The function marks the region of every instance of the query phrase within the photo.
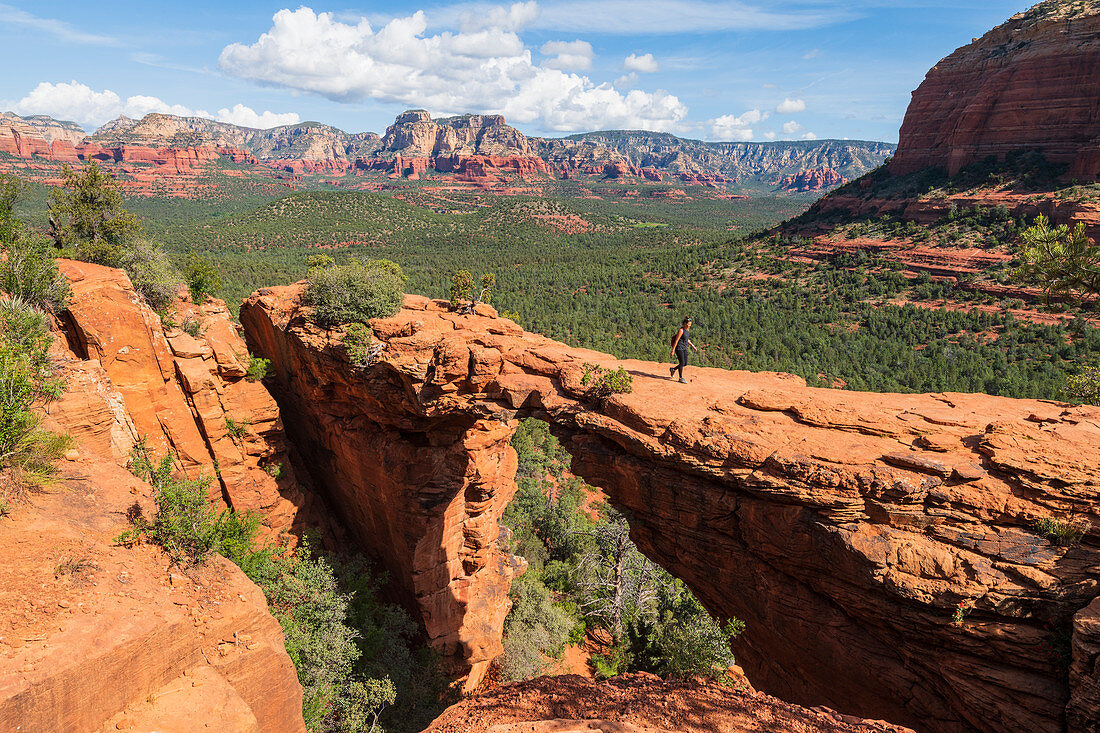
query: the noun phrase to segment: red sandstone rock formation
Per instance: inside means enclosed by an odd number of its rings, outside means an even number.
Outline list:
[[[498,549],[498,519],[515,491],[516,455],[509,442],[514,427],[505,422],[468,415],[445,416],[425,431],[421,415],[406,413],[408,406],[400,381],[369,386],[362,374],[350,367],[328,333],[309,327],[291,300],[260,293],[242,313],[252,347],[277,356],[279,383],[290,388],[280,396],[296,418],[287,425],[293,440],[343,514],[345,525],[360,546],[382,560],[404,595],[403,602],[419,614],[430,639],[440,651],[452,658],[455,674],[467,676],[466,689],[474,689],[491,661],[501,653],[500,632],[509,607],[508,591],[513,575],[523,572],[524,562]],[[296,381],[306,370],[323,378],[310,387]],[[464,371],[468,365],[455,353],[454,371]],[[285,289],[264,289],[277,294]]]
[[[38,156],[48,159],[53,159],[52,142],[42,136],[40,132],[18,117],[0,116],[0,152],[23,158]],[[72,149],[72,144],[67,140],[59,140],[59,151],[64,151],[63,155],[68,156],[68,151]]]
[[[436,156],[458,154],[464,155],[529,156],[531,152],[526,137],[516,129],[508,126],[501,115],[469,115],[433,120],[428,112],[421,110],[412,110],[400,114],[381,139],[381,153],[386,157],[395,153],[403,156],[428,158]]]
[[[808,710],[761,693],[709,683],[665,681],[651,674],[627,674],[600,683],[575,675],[537,678],[526,682],[507,685],[463,701],[447,709],[423,733],[578,733],[583,730],[610,733],[755,733],[762,731],[799,731],[803,733],[913,733],[908,729],[876,721],[865,721],[824,709]]]
[[[664,364],[620,362],[635,375],[634,391],[597,405],[585,399],[581,363],[620,364],[610,357],[529,334],[484,306],[475,317],[451,314],[444,303],[409,296],[397,317],[371,323],[385,347],[380,363],[364,370],[350,367],[338,334],[313,328],[298,303],[300,286],[264,289],[247,300],[240,314],[252,349],[276,361],[283,411],[294,415],[293,433],[366,548],[379,554],[419,609],[432,639],[475,671],[495,653],[513,565],[495,545],[496,520],[511,494],[514,459],[506,443],[514,415],[533,412],[551,421],[574,456],[574,469],[632,515],[632,536],[644,552],[687,582],[713,614],[743,618],[748,628],[734,650],[755,686],[803,705],[819,705],[932,730],[1060,731],[1070,693],[1062,669],[1046,648],[1051,634],[1096,597],[1099,577],[1100,411],[1096,408],[976,395],[879,395],[809,388],[796,376],[698,369],[690,386],[670,385]],[[1037,518],[1070,515],[1086,516],[1093,526],[1080,548],[1055,547],[1031,529]],[[1084,682],[1074,679],[1073,698],[1084,711],[1095,714]],[[952,620],[959,603],[969,610],[958,625]]]
[[[1100,18],[1094,3],[1067,3],[1060,0],[1048,0],[1014,17],[937,63],[916,90],[901,127],[899,147],[889,167],[893,173],[904,174],[934,166],[953,174],[965,165],[992,156],[1003,159],[1009,153],[1039,149],[1049,161],[1069,164],[1072,176],[1093,181],[1100,177],[1100,115],[1096,102],[1100,97]]]
[[[836,171],[830,168],[802,170],[797,174],[784,177],[778,182],[777,187],[782,190],[801,192],[814,191],[837,186],[844,183],[845,179]]]
[[[0,729],[14,731],[214,730],[264,733],[268,731],[303,732],[302,693],[278,623],[269,613],[263,593],[232,563],[216,556],[203,566],[184,569],[172,565],[160,550],[151,546],[121,547],[113,539],[128,527],[127,512],[136,501],[148,516],[152,511],[153,489],[118,465],[118,447],[111,427],[132,430],[122,395],[94,359],[67,363],[68,390],[47,416],[46,428],[72,431],[79,445],[60,466],[59,483],[27,496],[0,525]],[[59,345],[56,356],[64,359],[64,347]]]
[[[315,174],[338,176],[384,170],[396,178],[420,179],[429,169],[454,175],[460,181],[486,187],[508,182],[508,175],[530,175],[638,177],[661,182],[666,172],[690,183],[714,187],[735,182],[742,175],[757,176],[792,167],[839,167],[849,175],[859,175],[878,163],[893,148],[885,144],[823,141],[808,148],[786,148],[780,143],[703,143],[655,133],[597,133],[553,140],[526,137],[498,115],[470,115],[434,120],[424,111],[410,111],[399,116],[383,138],[373,133],[350,134],[320,123],[308,122],[260,130],[199,118],[152,113],[138,120],[121,117],[106,124],[86,139],[78,126],[42,117],[0,116],[0,150],[22,158],[38,157],[57,163],[75,163],[92,158],[112,165],[116,171],[129,174],[128,187],[139,195],[166,184],[180,195],[189,195],[197,179],[207,175],[218,156],[260,168],[268,178],[272,169],[296,176]]]
[[[309,508],[306,498],[298,488],[277,405],[262,383],[245,380],[249,352],[233,325],[223,302],[212,298],[198,306],[181,294],[173,307],[179,323],[194,322],[201,332],[197,339],[177,327],[164,329],[158,316],[143,303],[122,271],[86,263],[59,259],[60,270],[69,280],[72,292],[71,304],[61,319],[71,368],[84,389],[51,406],[50,411],[78,441],[94,444],[102,455],[123,464],[136,438],[143,437],[157,454],[174,451],[182,470],[215,478],[211,497],[237,509],[261,512],[266,534],[275,535],[291,529],[300,510]],[[244,427],[243,436],[229,435],[227,417]],[[283,468],[278,480],[264,469],[277,465]]]

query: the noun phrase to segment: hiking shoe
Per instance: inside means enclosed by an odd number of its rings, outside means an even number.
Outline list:
[[[687,383],[687,379],[686,381],[682,376],[678,381],[681,383]]]
[[[678,368],[674,366],[670,368],[670,378],[675,376],[676,368]]]

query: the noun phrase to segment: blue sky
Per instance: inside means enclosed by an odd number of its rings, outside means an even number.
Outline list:
[[[201,1],[166,5],[126,1],[106,3],[0,1],[0,62],[10,71],[0,79],[0,110],[72,119],[90,129],[121,113],[136,116],[152,111],[193,114],[259,127],[313,119],[353,132],[382,130],[405,108],[424,107],[435,115],[497,111],[527,134],[561,135],[592,129],[645,128],[710,140],[845,138],[894,141],[911,92],[937,60],[1028,6],[1029,2],[828,0],[715,2],[709,0],[528,0],[516,3],[445,2],[340,4]]]

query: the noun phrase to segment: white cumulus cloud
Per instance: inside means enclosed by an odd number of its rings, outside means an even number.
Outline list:
[[[771,141],[776,139],[777,135],[774,131],[768,131],[763,134],[764,139]]]
[[[215,118],[219,121],[244,127],[264,129],[297,123],[301,120],[297,113],[276,113],[266,110],[262,113],[258,113],[248,106],[238,103],[232,109],[224,108],[220,109]]]
[[[484,14],[482,21],[453,32],[427,33],[428,25],[424,11],[392,20],[376,29],[364,18],[355,23],[340,21],[331,13],[317,13],[307,7],[280,10],[274,15],[271,28],[251,44],[235,43],[225,47],[218,60],[223,73],[345,102],[369,99],[429,109],[436,113],[497,112],[518,123],[537,123],[545,129],[564,131],[606,128],[637,128],[674,131],[686,117],[688,108],[669,92],[617,91],[611,83],[596,83],[586,76],[534,64],[532,54],[514,30],[534,12],[523,2],[497,14]]]
[[[548,57],[542,62],[542,66],[546,68],[564,70],[582,70],[591,68],[594,55],[592,45],[582,39],[570,42],[560,41],[553,41],[545,43],[540,49],[540,53]]]
[[[815,133],[811,132],[805,132],[801,137],[801,139],[806,140],[815,140],[819,138]]]
[[[783,124],[781,129],[783,133],[788,134],[793,134],[798,132],[802,130],[802,126],[797,122],[792,120]]]
[[[624,59],[623,66],[624,71],[647,73],[653,73],[659,70],[659,65],[652,53],[648,53],[641,55],[637,55],[632,53]]]
[[[145,95],[134,95],[124,99],[111,90],[98,91],[76,80],[58,83],[41,82],[25,96],[12,105],[12,110],[20,115],[43,114],[59,119],[75,121],[87,129],[95,128],[121,115],[137,119],[154,112],[183,116],[199,116],[248,127],[270,127],[298,122],[299,118],[296,113],[275,113],[268,111],[258,113],[243,104],[236,104],[232,109],[223,108],[215,115],[181,105],[168,103],[157,97]]]
[[[724,141],[747,141],[752,139],[754,134],[752,126],[766,119],[768,115],[757,109],[751,109],[737,116],[730,114],[724,115],[707,122],[712,139]]]
[[[40,83],[24,97],[12,105],[13,111],[20,115],[37,114],[45,114],[59,119],[75,121],[82,125],[98,125],[119,115],[123,105],[121,98],[115,93],[109,90],[97,92],[83,84],[74,81],[70,83]]]
[[[636,72],[630,72],[629,74],[625,74],[615,79],[614,86],[621,89],[628,89],[634,86],[638,80],[638,76]]]
[[[786,98],[776,106],[776,112],[780,114],[790,114],[804,111],[807,107],[803,99],[793,99]]]

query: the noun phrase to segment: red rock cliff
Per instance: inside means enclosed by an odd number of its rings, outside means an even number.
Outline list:
[[[72,391],[48,409],[78,441],[92,445],[102,455],[123,465],[135,440],[143,437],[157,454],[173,451],[183,471],[214,477],[212,498],[241,511],[252,510],[261,513],[266,534],[275,535],[295,528],[299,513],[313,506],[298,487],[278,407],[262,383],[245,379],[249,358],[247,347],[231,321],[224,302],[210,298],[198,306],[182,294],[172,307],[179,325],[166,327],[138,296],[123,271],[82,262],[58,260],[60,270],[70,282],[72,296],[69,308],[61,317],[62,333],[74,378],[88,385],[83,391]],[[199,337],[192,337],[180,327],[188,322],[198,329]],[[120,398],[116,400],[102,398],[108,385]],[[241,426],[241,434],[230,434],[228,419]]]
[[[246,351],[221,302],[210,299],[198,306],[182,296],[174,305],[180,321],[194,320],[202,332],[196,339],[177,328],[166,328],[138,297],[122,271],[71,261],[58,261],[72,288],[71,306],[61,316],[51,356],[67,382],[63,396],[49,406],[44,427],[73,435],[76,446],[59,466],[59,482],[12,502],[11,515],[0,520],[0,729],[34,731],[125,730],[179,732],[201,730],[303,733],[302,692],[278,622],[269,614],[263,593],[233,564],[217,556],[201,567],[174,567],[163,552],[153,546],[120,547],[114,539],[129,526],[126,515],[135,502],[150,516],[154,491],[123,468],[133,443],[143,435],[158,453],[175,450],[182,471],[217,476],[213,498],[240,509],[262,512],[268,534],[289,530],[298,511],[297,491],[288,491],[261,467],[287,457],[277,406],[261,384],[243,380]],[[225,427],[229,414],[246,426],[245,434],[231,439]],[[0,475],[8,499],[8,477]],[[287,462],[284,478],[294,476]]]
[[[632,536],[646,554],[686,581],[712,613],[744,619],[748,628],[734,650],[756,686],[786,699],[931,730],[1056,731],[1063,727],[1067,702],[1095,716],[1095,668],[1082,661],[1071,688],[1051,644],[1071,627],[1073,614],[1097,597],[1100,409],[974,394],[884,395],[811,388],[789,375],[698,369],[691,385],[670,383],[664,364],[621,362],[634,376],[634,391],[597,406],[584,399],[581,363],[620,364],[605,354],[569,347],[524,331],[483,306],[475,316],[452,315],[443,303],[410,296],[396,317],[371,323],[385,347],[378,363],[364,370],[349,366],[338,333],[312,327],[298,303],[300,287],[263,289],[247,300],[240,313],[250,347],[276,362],[279,398],[303,450],[367,548],[378,553],[415,602],[433,639],[474,670],[496,653],[512,565],[496,545],[496,520],[512,493],[515,463],[506,442],[516,415],[537,414],[551,421],[574,456],[574,471],[602,489],[632,517]],[[1031,529],[1036,518],[1085,515],[1094,526],[1079,548],[1056,547]]]
[[[1100,15],[1094,2],[1067,3],[1062,0],[1049,0],[1021,13],[940,61],[914,93],[900,131],[900,142],[889,169],[898,175],[936,166],[953,175],[962,167],[992,155],[1002,159],[1006,154],[1039,149],[1049,161],[1068,164],[1073,177],[1092,180],[1100,178]]]

